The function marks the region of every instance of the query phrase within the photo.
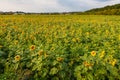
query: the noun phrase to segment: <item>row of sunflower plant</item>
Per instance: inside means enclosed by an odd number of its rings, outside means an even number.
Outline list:
[[[11,15],[13,16],[8,15],[4,16],[0,16],[0,80],[50,80],[48,79],[57,80],[96,80],[103,79],[118,80],[120,79],[119,74],[120,76],[120,53],[120,26],[119,22],[120,18],[119,16],[112,16],[78,15],[25,15]]]

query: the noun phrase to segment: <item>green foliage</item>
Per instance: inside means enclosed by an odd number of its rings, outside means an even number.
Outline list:
[[[120,15],[120,4],[116,4],[111,6],[106,6],[102,8],[98,8],[89,10],[84,12],[83,14],[89,14],[102,15]]]
[[[120,56],[119,58],[120,52],[120,23],[119,25],[120,16],[107,16],[77,15],[23,15],[16,15],[12,16],[6,15],[7,16],[2,15],[4,16],[0,16],[0,80],[50,80],[104,80],[118,80],[120,79],[119,74],[120,76]]]

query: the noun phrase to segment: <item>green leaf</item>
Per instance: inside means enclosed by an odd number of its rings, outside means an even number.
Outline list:
[[[16,63],[14,67],[16,71],[18,69],[19,65],[19,63]]]
[[[42,77],[45,77],[47,75],[48,71],[48,70],[44,68],[42,71]]]
[[[59,80],[59,78],[57,77],[53,77],[52,80]]]
[[[87,74],[87,76],[88,80],[93,80],[93,75],[91,74]]]
[[[84,60],[88,59],[88,56],[86,52],[82,58]]]
[[[58,69],[54,67],[54,68],[51,69],[49,74],[52,75],[57,74],[58,70]]]
[[[97,72],[97,74],[106,74],[106,70],[104,69],[98,69]]]
[[[3,57],[5,54],[6,53],[0,50],[0,57]]]
[[[81,66],[77,66],[76,68],[75,66],[75,72],[78,71],[80,71],[82,69]]]
[[[54,60],[53,62],[53,66],[54,65],[58,64],[58,61]]]
[[[64,71],[60,71],[59,74],[61,78],[65,78],[66,74]]]

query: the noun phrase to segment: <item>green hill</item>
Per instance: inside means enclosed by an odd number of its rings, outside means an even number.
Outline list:
[[[88,10],[82,13],[87,14],[95,14],[99,15],[97,14],[104,15],[120,15],[120,4],[114,4],[116,5],[106,6],[102,8],[99,8]]]

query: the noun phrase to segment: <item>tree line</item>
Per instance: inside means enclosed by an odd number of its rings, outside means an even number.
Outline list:
[[[46,13],[28,13],[20,11],[15,12],[9,11],[11,12],[4,12],[0,11],[0,14],[3,15],[11,15],[15,14],[20,15],[24,15],[22,14],[27,15],[37,14],[44,15],[59,15],[57,14],[62,15],[60,14],[65,15],[73,14],[82,15],[120,15],[120,4],[114,4],[116,5],[106,6],[101,8],[97,8],[89,10],[82,12],[64,12],[58,13],[60,12]]]

